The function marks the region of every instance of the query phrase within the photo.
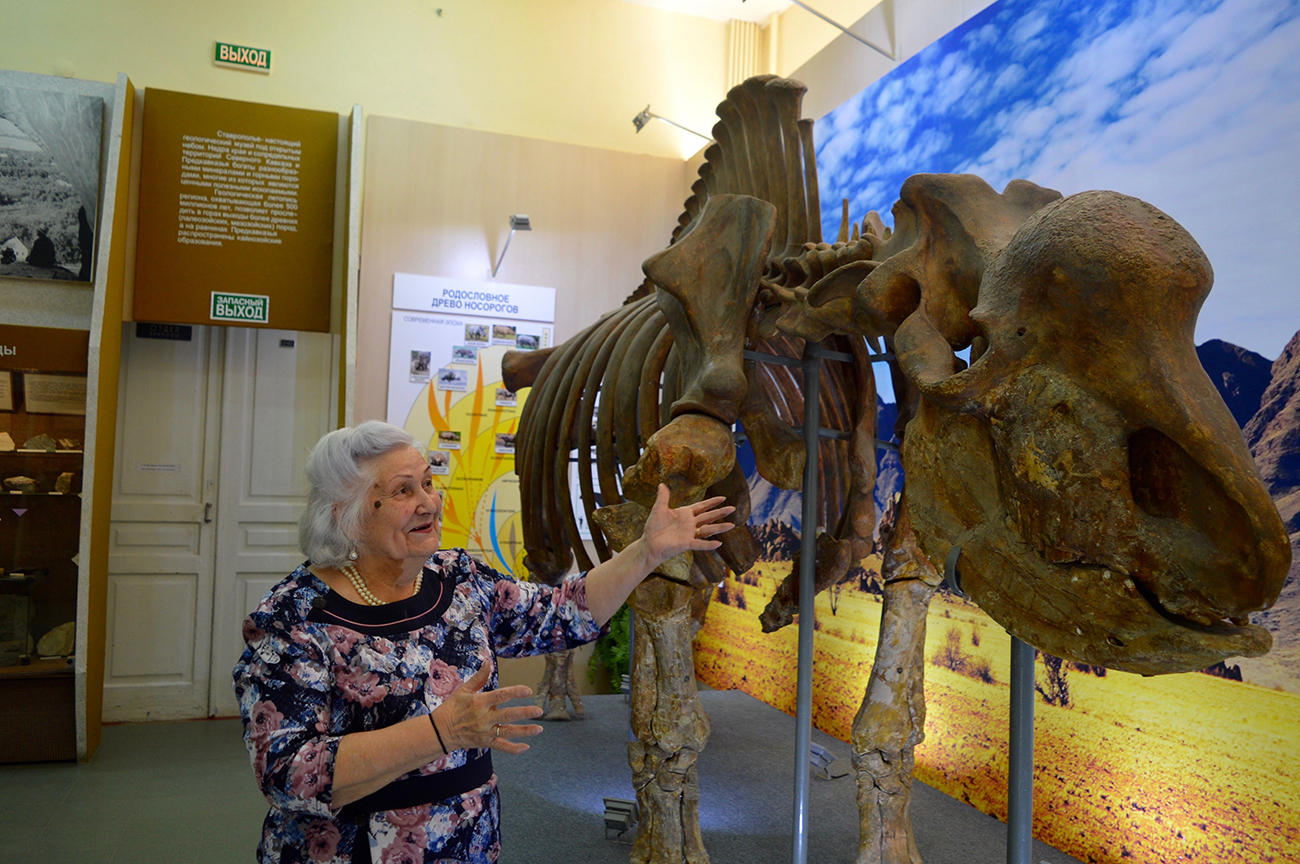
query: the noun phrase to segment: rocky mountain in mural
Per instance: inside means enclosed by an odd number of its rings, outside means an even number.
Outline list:
[[[1246,439],[1264,480],[1277,503],[1290,532],[1300,531],[1300,332],[1296,333],[1272,367],[1271,381],[1262,396],[1260,408],[1244,429]]]
[[[1271,362],[1263,356],[1234,344],[1215,339],[1208,341],[1197,347],[1197,354],[1205,370],[1222,396],[1239,427],[1244,428],[1260,408],[1262,395],[1272,379]]]
[[[1197,348],[1202,363],[1238,422],[1254,401],[1256,406],[1243,427],[1243,434],[1265,482],[1293,538],[1293,562],[1291,572],[1279,599],[1270,609],[1251,615],[1252,621],[1268,629],[1275,639],[1272,651],[1263,657],[1238,659],[1246,682],[1300,693],[1300,335],[1298,331],[1271,367],[1263,388],[1259,387],[1259,365],[1268,361],[1238,346],[1213,340]]]
[[[776,519],[772,519],[755,526],[750,526],[761,551],[759,556],[761,561],[791,561],[800,547],[800,533],[787,522]]]

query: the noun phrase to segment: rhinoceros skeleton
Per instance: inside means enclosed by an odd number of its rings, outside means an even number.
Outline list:
[[[1140,200],[1104,191],[1070,197],[1017,180],[999,194],[973,175],[915,175],[902,184],[892,233],[874,211],[830,244],[821,241],[811,121],[799,119],[802,84],[763,75],[734,88],[720,106],[712,145],[669,247],[645,261],[646,281],[623,306],[550,351],[506,355],[505,384],[511,391],[532,385],[516,439],[528,570],[551,581],[572,566],[591,567],[569,503],[569,453],[576,450],[581,496],[598,558],[636,539],[660,481],[670,486],[673,507],[720,493],[739,509],[719,551],[671,559],[634,592],[635,632],[630,760],[642,816],[631,858],[636,862],[707,862],[699,830],[695,761],[710,732],[693,683],[692,623],[727,570],[744,573],[757,559],[745,479],[736,464],[732,424],[742,422],[760,474],[779,488],[799,489],[805,445],[791,425],[803,410],[800,372],[744,360],[745,348],[796,358],[807,341],[852,357],[852,363],[823,363],[819,391],[823,424],[848,431],[847,440],[821,442],[820,471],[816,588],[834,585],[873,548],[876,408],[872,358],[888,357],[899,409],[896,427],[906,479],[901,501],[882,524],[884,603],[876,660],[852,731],[861,825],[859,863],[919,864],[908,813],[914,748],[923,738],[924,619],[946,555],[959,546],[964,590],[1013,635],[1064,659],[1145,674],[1179,672],[1269,650],[1270,636],[1247,617],[1275,601],[1290,564],[1288,537],[1231,416],[1196,359],[1192,340],[1196,315],[1213,281],[1210,265],[1194,240],[1171,218]],[[797,608],[799,561],[760,618],[766,631],[788,624]],[[596,510],[591,448],[603,507]],[[970,347],[969,368],[954,352]]]

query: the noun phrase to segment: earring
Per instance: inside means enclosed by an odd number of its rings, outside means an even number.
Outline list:
[[[350,551],[348,555],[349,560],[354,561],[358,559],[358,554],[355,549]]]

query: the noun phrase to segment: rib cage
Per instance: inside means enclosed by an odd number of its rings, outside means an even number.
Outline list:
[[[522,413],[516,447],[524,520],[525,566],[538,580],[555,581],[576,561],[581,570],[595,564],[580,537],[570,498],[569,454],[575,450],[581,498],[596,557],[604,561],[613,553],[591,516],[597,508],[622,502],[618,478],[638,460],[647,438],[667,422],[683,381],[672,332],[657,304],[653,284],[647,280],[621,306],[552,351],[536,379]],[[759,306],[778,304],[802,290],[803,296],[829,266],[871,256],[872,245],[868,237],[830,246],[822,242],[811,120],[799,120],[803,84],[769,75],[752,78],[731,90],[719,106],[714,138],[669,243],[676,243],[692,226],[710,197],[723,194],[745,194],[773,203],[777,213],[763,284],[786,289],[775,297],[771,290],[760,292]],[[870,364],[827,362],[821,367],[821,425],[849,431],[869,412],[874,435],[874,383],[861,380]],[[849,442],[823,439],[819,451],[819,523],[842,537],[851,482]],[[760,363],[751,381],[786,425],[801,425],[803,409],[802,371],[784,366]],[[759,335],[761,313],[750,317],[748,346],[758,351],[798,358],[804,341],[761,327],[767,338]],[[855,357],[866,354],[865,340],[833,335],[822,344]],[[599,502],[591,478],[591,451],[594,443]],[[859,405],[860,395],[870,389],[872,405]]]

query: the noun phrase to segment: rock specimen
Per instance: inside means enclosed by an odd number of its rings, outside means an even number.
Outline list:
[[[41,637],[36,647],[37,654],[42,657],[68,656],[74,653],[76,628],[76,621],[58,625]]]
[[[58,449],[63,450],[80,450],[82,446],[80,441],[76,439],[66,438],[58,438],[57,443]]]
[[[69,494],[72,490],[72,486],[75,476],[74,472],[61,472],[56,480],[54,491],[61,494]]]
[[[35,493],[37,490],[37,481],[32,478],[24,476],[16,476],[7,478],[3,481],[6,488],[12,491],[26,493]]]
[[[45,434],[41,434],[28,439],[23,445],[23,449],[50,452],[56,451],[57,445],[54,439]]]
[[[8,432],[0,432],[0,452],[5,452],[14,451],[16,448],[14,441]]]

